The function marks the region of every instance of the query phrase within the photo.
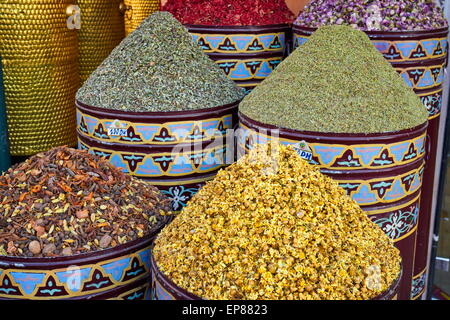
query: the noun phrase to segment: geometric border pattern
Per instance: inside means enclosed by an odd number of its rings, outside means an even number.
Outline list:
[[[444,81],[444,64],[435,64],[437,65],[404,68],[400,67],[394,67],[409,86],[415,90],[422,90],[436,88],[442,85]]]
[[[346,190],[348,195],[361,206],[368,206],[372,205],[393,203],[402,200],[418,191],[421,187],[424,167],[424,162],[421,166],[403,174],[391,177],[371,179],[367,180],[340,180],[335,177],[332,177],[338,181],[340,186]]]
[[[312,153],[310,164],[319,166],[319,168],[328,170],[325,174],[329,175],[339,182],[339,185],[347,191],[347,194],[361,206],[369,206],[383,204],[394,203],[414,194],[421,188],[424,168],[424,161],[418,163],[418,166],[402,174],[395,173],[395,175],[381,178],[376,178],[361,180],[362,175],[355,172],[354,179],[345,180],[341,179],[342,175],[335,174],[344,168],[331,165],[336,163],[336,156],[330,161],[324,162],[321,157],[317,157],[317,144],[306,142]],[[270,137],[266,135],[265,139],[254,139],[251,141],[247,140],[248,132],[256,132],[244,126],[240,122],[241,130],[238,139],[238,158],[241,158],[243,152],[247,152],[253,145],[267,142]],[[419,146],[420,154],[423,159],[424,151],[424,141],[422,138]],[[281,144],[288,144],[299,143],[299,141],[286,140],[280,139]],[[334,145],[326,144],[324,152],[329,152],[333,149]],[[377,171],[386,167],[378,167],[367,166]],[[339,156],[345,154],[343,150],[339,150]],[[406,149],[408,149],[408,144],[411,145],[412,141],[406,142]],[[361,148],[366,148],[370,149],[371,145],[365,145]],[[382,145],[379,150],[380,153],[386,145]],[[344,146],[351,150],[352,146]],[[362,169],[360,167],[352,169]],[[350,170],[350,168],[345,168],[345,170]],[[334,174],[332,170],[337,170]],[[399,166],[398,162],[395,166]],[[391,163],[388,167],[392,167]]]
[[[193,174],[204,174],[215,171],[223,167],[225,163],[227,144],[218,144],[198,150],[193,150],[189,147],[185,150],[181,150],[177,153],[173,152],[154,153],[124,152],[90,146],[85,142],[83,142],[79,139],[78,147],[82,150],[87,150],[91,153],[105,158],[116,167],[120,168],[123,172],[138,177],[154,179],[164,177],[181,177]]]
[[[251,59],[245,58],[236,57],[232,58],[222,58],[215,60],[215,63],[219,65],[219,66],[231,80],[236,81],[260,80],[261,81],[268,77],[276,67],[280,64],[283,59],[283,55],[282,53],[278,56],[268,58],[256,57]]]
[[[205,34],[190,31],[191,34],[195,42],[199,44],[205,53],[228,53],[232,54],[243,53],[250,54],[248,53],[267,52],[284,52],[286,40],[286,32],[270,32],[258,34]]]
[[[443,37],[437,38],[430,38],[419,40],[395,41],[370,39],[374,45],[386,59],[393,62],[416,61],[445,57],[448,53],[447,38]],[[294,49],[305,43],[308,37],[307,36],[298,34],[294,32]]]
[[[87,296],[100,293],[121,287],[146,277],[150,277],[150,247],[148,247],[133,253],[112,259],[98,262],[94,264],[80,265],[76,268],[70,268],[43,270],[17,269],[0,269],[0,298],[29,299],[62,299]],[[126,294],[136,292],[142,288],[134,288],[128,292],[119,295],[128,299],[142,298],[140,294],[128,295]]]
[[[357,170],[364,169],[375,169],[377,170],[405,165],[414,161],[419,158],[424,156],[425,152],[425,144],[426,134],[423,134],[409,140],[387,144],[374,144],[352,145],[327,144],[306,142],[311,151],[312,155],[310,163],[316,165],[320,168],[333,169]],[[244,150],[248,151],[255,143],[260,144],[267,143],[271,138],[268,134],[264,134],[251,129],[240,122],[240,132],[238,138],[238,150]],[[300,142],[279,137],[280,143],[284,145],[296,144]]]
[[[215,137],[220,137],[225,135],[227,129],[232,129],[233,125],[233,116],[231,113],[218,118],[213,118],[196,121],[181,121],[167,122],[162,124],[154,123],[146,123],[132,122],[123,120],[119,121],[113,118],[105,119],[100,119],[85,113],[77,108],[77,130],[78,134],[95,139],[97,141],[101,141],[109,143],[116,143],[124,145],[141,145],[145,144],[160,145],[176,144],[186,142],[194,142],[207,141]],[[126,129],[126,135],[120,136],[116,136],[108,135],[108,127],[119,122],[122,129]]]

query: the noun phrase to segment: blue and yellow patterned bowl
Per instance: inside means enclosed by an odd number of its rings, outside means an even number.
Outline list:
[[[148,236],[110,249],[65,257],[28,258],[0,256],[0,299],[24,299],[37,300],[60,299],[110,299],[135,300],[150,299],[151,273],[150,258],[153,241],[157,234],[172,218],[168,216],[163,218]]]
[[[219,65],[229,78],[235,81],[237,85],[245,88],[248,93],[271,73],[288,54],[291,40],[291,30],[289,25],[285,24],[279,24],[277,25],[255,26],[218,26],[196,25],[185,25],[193,37],[194,41],[198,43],[207,55]]]
[[[80,149],[87,150],[91,153],[105,158],[126,173],[146,180],[158,187],[162,192],[171,198],[173,211],[179,211],[199,188],[208,180],[212,179],[219,169],[234,161],[234,140],[229,131],[237,126],[238,100],[234,103],[217,107],[185,111],[163,112],[127,112],[100,108],[86,105],[77,100],[77,123],[78,145]]]
[[[152,276],[152,280],[151,299],[154,300],[203,300],[203,299],[193,294],[178,286],[170,279],[161,272],[158,267],[152,255],[151,260]],[[392,284],[387,290],[371,300],[397,300],[400,282],[402,275],[403,270],[401,267],[400,275]]]

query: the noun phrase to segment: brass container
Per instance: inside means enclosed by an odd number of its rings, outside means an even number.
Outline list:
[[[72,146],[76,145],[75,114],[75,94],[80,84],[78,60],[77,32],[72,23],[72,11],[67,9],[76,0],[49,0],[45,1],[33,0],[9,0],[0,2],[0,53],[3,59],[4,82],[5,88],[8,126],[11,154],[15,156],[31,155],[59,145],[67,145]]]
[[[123,10],[125,14],[125,35],[127,35],[133,31],[139,26],[142,21],[156,11],[160,10],[160,0],[124,0],[124,5]]]
[[[124,16],[121,10],[123,4],[123,0],[76,0],[80,8],[81,18],[81,27],[78,33],[80,75],[82,83],[87,80],[90,75],[111,52],[121,41],[125,37],[124,20]]]

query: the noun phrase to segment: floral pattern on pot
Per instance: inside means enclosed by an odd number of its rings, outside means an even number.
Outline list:
[[[157,180],[153,179],[144,179],[159,189],[161,193],[168,197],[168,198],[172,200],[172,209],[174,212],[178,212],[182,210],[190,200],[200,189],[208,181],[213,180],[217,172],[213,172],[212,174],[201,176],[186,180],[182,178],[176,179]]]
[[[418,95],[422,102],[426,107],[429,113],[429,120],[431,120],[439,116],[441,112],[442,108],[443,98],[443,90],[441,87],[440,89],[431,91],[432,92],[418,93]]]
[[[388,236],[395,241],[399,241],[408,236],[417,229],[417,225],[419,214],[419,201],[420,197],[418,197],[411,201],[406,205],[401,206],[401,208],[391,208],[388,213],[379,214],[375,214],[374,215],[375,211],[371,211],[369,216],[373,222],[377,224],[385,233]]]
[[[425,269],[419,274],[414,277],[412,283],[412,290],[411,297],[412,295],[412,300],[417,300],[424,292],[426,284],[427,275],[426,273],[427,269]]]
[[[194,195],[198,192],[201,186],[201,184],[199,184],[197,188],[186,188],[183,186],[173,186],[168,188],[168,190],[161,190],[161,193],[165,195],[172,200],[172,209],[175,211],[179,211],[186,206],[187,203],[192,197]]]

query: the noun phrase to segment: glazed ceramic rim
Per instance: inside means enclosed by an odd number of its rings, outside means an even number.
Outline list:
[[[162,120],[168,120],[174,118],[180,121],[194,119],[206,115],[210,115],[211,113],[222,112],[237,108],[242,99],[239,99],[234,102],[220,106],[200,109],[177,111],[161,111],[153,112],[149,111],[141,112],[132,112],[91,106],[83,103],[78,100],[75,103],[77,108],[88,113],[104,116],[110,118],[117,116],[123,119],[127,118],[140,121],[140,122],[146,123],[146,119],[142,117],[156,118],[160,119],[161,123],[165,122]]]
[[[362,31],[370,36],[374,35],[373,36],[382,38],[383,36],[387,37],[394,36],[401,38],[418,37],[427,36],[431,35],[434,36],[438,33],[443,33],[447,34],[449,31],[449,27],[444,27],[442,28],[426,30],[418,30],[396,31],[369,31],[358,29]],[[307,27],[302,25],[296,24],[292,24],[292,31],[299,31],[314,32],[320,27]]]
[[[242,119],[244,125],[253,127],[258,126],[264,129],[273,130],[280,130],[280,136],[285,136],[290,138],[297,135],[310,136],[313,140],[318,140],[322,137],[324,138],[341,142],[346,142],[350,145],[358,143],[356,142],[348,142],[349,139],[353,139],[356,141],[366,141],[368,138],[373,143],[380,141],[392,140],[399,141],[402,135],[409,136],[416,133],[425,132],[428,126],[428,119],[422,124],[412,128],[408,129],[378,133],[331,133],[329,132],[325,133],[313,131],[302,131],[263,123],[252,119],[239,111],[238,113],[240,123]]]
[[[286,32],[289,32],[291,29],[291,24],[286,23],[284,24],[258,25],[238,26],[211,25],[206,25],[184,24],[184,26],[191,32],[198,32],[215,33],[220,32],[227,33],[240,33],[244,32],[254,34],[265,32],[270,32],[272,31],[286,29]]]
[[[151,268],[155,278],[161,277],[172,290],[177,291],[186,297],[193,300],[206,300],[202,298],[193,294],[182,288],[177,285],[162,272],[158,267],[154,257],[153,251],[152,250],[151,259]],[[398,294],[399,285],[403,275],[403,266],[400,262],[400,271],[398,276],[388,288],[383,292],[373,298],[368,300],[384,300],[388,298],[394,297],[397,292]]]
[[[111,259],[134,252],[151,245],[158,233],[173,220],[172,214],[167,216],[161,216],[161,220],[156,224],[146,236],[117,246],[116,247],[69,256],[43,257],[26,257],[4,256],[0,256],[0,269],[13,267],[19,269],[29,269],[31,268],[41,270],[56,269],[60,267],[68,266],[68,264],[77,265],[84,265],[99,261]]]

